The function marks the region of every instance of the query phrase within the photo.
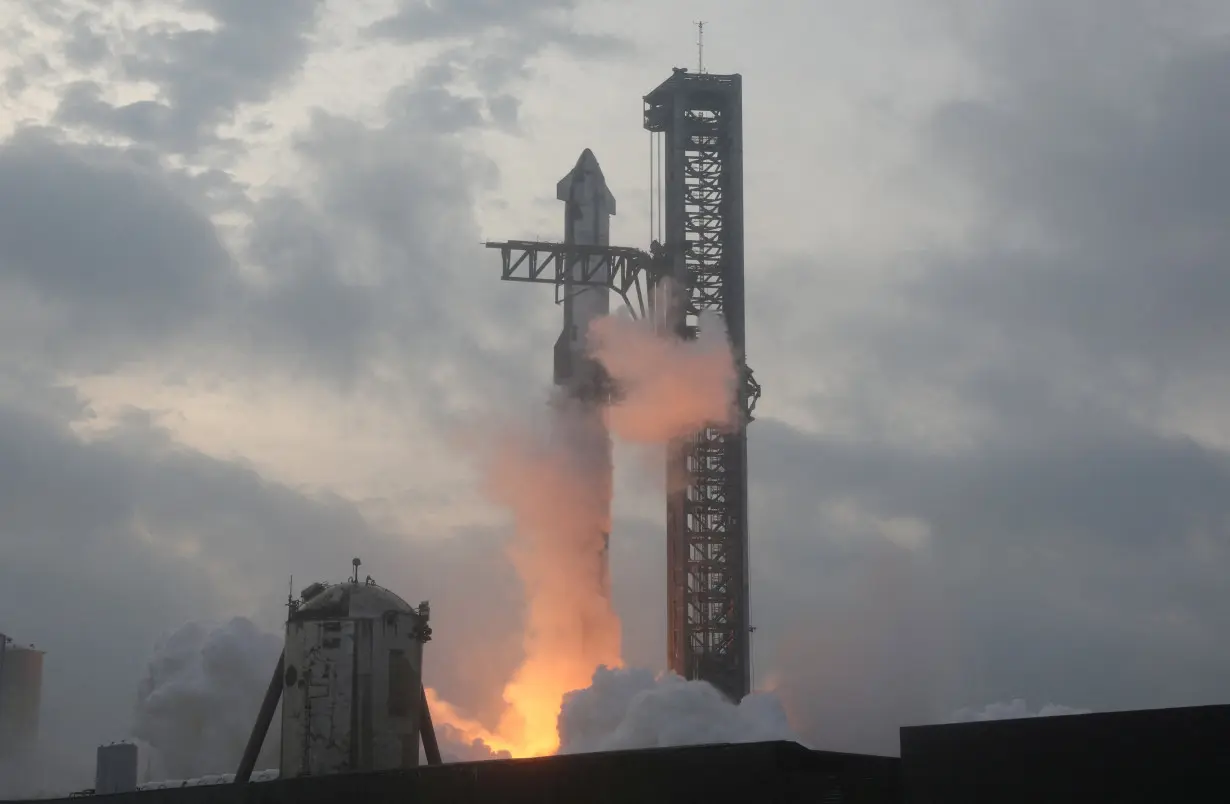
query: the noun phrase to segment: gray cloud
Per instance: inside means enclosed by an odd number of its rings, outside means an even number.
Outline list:
[[[99,98],[100,87],[87,82],[78,84],[63,99],[56,117],[63,123],[88,125],[173,151],[190,151],[217,142],[216,125],[226,122],[240,104],[263,101],[305,61],[309,47],[308,37],[315,24],[322,0],[307,0],[261,5],[231,0],[190,0],[184,10],[208,14],[217,26],[212,30],[190,30],[160,23],[123,32],[124,50],[111,53],[129,79],[151,82],[159,88],[159,98],[117,106]],[[108,45],[98,32],[103,20],[79,14],[72,19],[68,56],[80,65],[95,65],[105,60],[101,51]]]
[[[526,400],[533,390],[523,382],[529,356],[512,334],[542,325],[544,306],[495,282],[498,261],[482,247],[473,211],[478,192],[498,179],[493,165],[448,135],[481,125],[478,108],[434,83],[415,81],[389,93],[387,125],[374,127],[320,113],[297,139],[296,146],[313,178],[312,191],[302,196],[280,195],[257,205],[248,234],[248,257],[268,270],[272,281],[225,322],[227,332],[241,333],[248,343],[274,351],[285,370],[297,365],[349,385],[368,375],[370,361],[389,358],[416,365],[421,393],[441,401],[459,389],[491,398],[502,388],[524,388]],[[500,312],[476,314],[496,306]]]
[[[1013,4],[977,47],[996,91],[987,99],[954,103],[939,110],[928,135],[935,154],[984,204],[985,225],[967,254],[947,256],[911,290],[938,313],[944,327],[984,331],[1023,350],[1075,354],[1088,360],[1081,367],[1100,374],[1133,367],[1167,383],[1181,369],[1225,371],[1230,368],[1215,345],[1226,336],[1230,307],[1226,268],[1230,247],[1223,223],[1230,211],[1226,164],[1230,164],[1230,123],[1224,113],[1230,93],[1230,48],[1214,33],[1225,26],[1224,14],[1197,14],[1198,4],[1182,3],[1165,8],[1133,3],[1131,13],[1093,14],[1094,3],[1075,9],[1043,3]],[[1077,63],[1103,66],[1081,70]]]
[[[3,245],[3,265],[13,274],[34,285],[47,296],[79,307],[108,308],[123,306],[138,293],[151,305],[149,326],[156,331],[169,325],[164,316],[180,317],[197,309],[202,295],[211,295],[210,286],[226,270],[228,257],[210,223],[124,152],[60,145],[34,131],[21,131],[0,149],[0,241]]]
[[[982,9],[958,39],[982,84],[975,94],[943,105],[913,137],[921,158],[978,203],[960,246],[894,256],[910,278],[885,280],[865,307],[791,315],[814,266],[792,266],[786,285],[752,280],[752,344],[770,329],[799,354],[755,353],[761,378],[824,370],[843,375],[825,404],[853,424],[844,435],[810,435],[766,415],[752,427],[753,559],[758,678],[776,676],[809,737],[828,748],[891,751],[895,726],[998,700],[1058,701],[1099,710],[1225,699],[1230,658],[1226,650],[1230,455],[1161,428],[1160,397],[1196,379],[1228,376],[1218,344],[1226,333],[1226,137],[1227,50],[1200,32],[1205,11],[1152,4],[1015,2]],[[552,342],[552,322],[540,296],[499,285],[473,213],[479,193],[500,181],[496,167],[465,143],[482,126],[512,126],[528,58],[545,42],[583,44],[561,26],[573,3],[408,5],[369,32],[386,41],[460,40],[387,100],[379,126],[317,112],[292,144],[303,164],[303,186],[250,202],[226,174],[193,177],[167,168],[167,155],[200,147],[239,104],[269,97],[303,60],[314,4],[209,4],[218,32],[144,31],[123,69],[159,84],[160,100],[116,109],[88,82],[67,88],[59,118],[126,133],[145,145],[127,150],[64,144],[45,132],[21,132],[0,149],[0,326],[7,360],[0,365],[0,609],[24,613],[12,630],[48,636],[50,724],[83,744],[106,738],[130,713],[129,693],[158,631],[239,608],[213,572],[233,575],[263,610],[280,604],[284,575],[334,577],[356,551],[394,588],[433,599],[438,625],[428,664],[445,696],[489,717],[500,704],[492,683],[517,662],[515,586],[494,532],[463,533],[447,543],[397,543],[343,501],[304,495],[243,466],[183,450],[138,410],[101,442],[81,443],[66,424],[86,414],[72,390],[48,388],[59,372],[160,353],[189,365],[206,352],[232,372],[286,372],[346,390],[400,365],[435,423],[461,423],[477,403],[492,411],[539,396],[527,377],[546,370],[531,344]],[[614,572],[632,659],[658,661],[663,549],[656,508],[620,513]],[[972,443],[940,450],[901,423],[940,392],[968,422]],[[72,19],[70,51],[78,65],[106,63],[88,21]],[[238,242],[225,242],[206,215],[225,209],[251,216]],[[925,527],[916,545],[894,543],[885,521]],[[79,636],[78,617],[106,611],[108,626]],[[109,695],[73,691],[84,665]],[[839,343],[846,367],[813,365]],[[259,267],[262,282],[239,282],[237,264]],[[453,83],[476,80],[481,98],[463,97]],[[82,613],[62,602],[69,588]]]
[[[56,142],[44,131],[22,130],[0,147],[0,280],[11,294],[29,294],[29,309],[46,309],[49,324],[30,334],[67,366],[81,363],[84,353],[114,357],[113,349],[132,350],[145,341],[174,335],[213,311],[229,289],[230,257],[209,220],[166,181],[166,176],[139,151],[68,145]],[[10,341],[7,347],[29,348],[32,344]]]
[[[159,634],[187,622],[257,611],[273,629],[287,577],[334,579],[358,553],[379,581],[408,595],[433,599],[437,613],[427,679],[462,709],[490,719],[500,709],[500,685],[520,659],[519,589],[503,552],[503,534],[479,529],[403,540],[379,531],[349,502],[287,488],[241,463],[208,457],[177,444],[146,410],[134,409],[99,441],[83,442],[68,424],[92,416],[72,389],[55,385],[61,372],[107,372],[126,362],[155,357],[167,371],[283,372],[344,389],[373,378],[377,364],[402,366],[434,417],[447,419],[454,404],[508,405],[537,394],[525,381],[527,353],[513,335],[535,329],[531,294],[509,293],[501,316],[474,314],[502,292],[474,222],[475,193],[497,178],[492,165],[451,135],[486,124],[486,111],[425,77],[391,93],[386,125],[370,126],[320,112],[292,143],[311,177],[304,189],[250,202],[232,176],[175,170],[167,156],[196,147],[237,103],[263,98],[296,63],[311,4],[271,13],[214,4],[221,26],[213,33],[143,31],[125,74],[156,81],[166,98],[149,104],[112,109],[88,83],[68,87],[58,121],[90,122],[137,138],[136,148],[72,144],[53,130],[23,130],[0,146],[0,280],[4,289],[0,368],[0,603],[10,614],[4,629],[48,649],[46,741],[73,754],[88,754],[96,743],[126,736],[141,668]],[[240,239],[226,239],[208,215],[222,211],[251,217]],[[72,31],[82,65],[93,46],[77,18]],[[241,263],[263,270],[261,282],[240,276]],[[82,610],[64,602],[67,589]]]
[[[1221,582],[1230,557],[1225,528],[1230,518],[1230,455],[1140,431],[1074,441],[1053,437],[987,444],[968,453],[947,455],[810,438],[770,421],[757,423],[752,458],[758,468],[754,505],[756,621],[774,623],[784,690],[805,722],[804,733],[826,745],[882,752],[891,749],[896,724],[931,720],[954,708],[1018,694],[1047,699],[1063,696],[1098,709],[1191,704],[1224,699],[1230,656],[1215,636],[1230,625],[1230,613]],[[929,526],[930,537],[918,551],[899,548],[880,535],[824,513],[839,505],[853,505],[883,520],[914,519]]]
[[[426,378],[430,364],[456,364],[471,388],[520,386],[526,353],[514,354],[515,339],[480,348],[478,340],[492,330],[517,331],[545,307],[492,281],[495,262],[481,246],[472,210],[476,192],[496,178],[493,166],[443,135],[479,123],[467,102],[434,85],[413,84],[398,88],[389,99],[390,123],[378,129],[320,113],[297,140],[297,150],[316,179],[308,194],[280,193],[254,206],[235,196],[241,188],[216,171],[194,177],[164,168],[149,150],[61,144],[44,131],[24,130],[1,147],[0,158],[0,280],[30,297],[19,303],[27,316],[43,311],[38,329],[21,333],[20,349],[54,357],[62,366],[90,370],[161,349],[182,335],[223,347],[233,359],[351,386],[367,376],[372,359],[417,354]],[[241,255],[268,272],[267,283],[242,282],[235,270],[236,258],[206,215],[226,205],[252,215]],[[503,294],[505,314],[477,320],[471,310]],[[437,113],[451,107],[461,110],[453,123],[436,113],[439,129],[420,125],[424,109]]]
[[[840,392],[815,401],[850,424],[845,436],[806,436],[769,420],[752,425],[758,587],[758,619],[806,620],[777,638],[783,678],[794,683],[795,710],[811,737],[829,746],[891,750],[894,725],[940,718],[945,711],[1019,697],[1105,710],[1224,701],[1230,656],[1217,637],[1230,623],[1230,604],[1220,580],[1230,568],[1230,454],[1166,427],[1164,400],[1192,384],[1230,376],[1222,351],[1230,298],[1224,291],[1230,247],[1224,233],[1224,102],[1224,13],[1183,6],[1011,3],[980,11],[965,41],[985,86],[974,96],[941,105],[920,133],[921,153],[977,203],[963,243],[891,259],[907,278],[883,284],[867,307],[836,310],[828,321],[792,324],[822,347],[839,338],[848,368],[838,372]],[[914,556],[826,511],[845,504],[883,519],[911,518],[927,524],[931,539]],[[966,443],[940,449],[904,425],[936,404],[937,396],[968,417]],[[847,586],[888,560],[894,579],[851,591]],[[764,313],[773,307],[768,295],[752,300]]]
[[[628,44],[616,36],[579,33],[569,25],[568,15],[581,4],[576,0],[530,0],[515,4],[502,3],[497,0],[448,0],[429,4],[416,0],[403,0],[396,12],[370,26],[369,31],[373,36],[394,38],[402,41],[419,42],[435,39],[462,39],[493,33],[511,35],[499,60],[512,56],[518,50],[522,61],[545,44],[559,45],[594,56],[623,51]]]
[[[436,57],[432,68],[453,74],[462,69],[483,96],[494,122],[508,128],[516,127],[520,100],[510,91],[515,84],[529,78],[531,60],[550,47],[581,58],[598,59],[634,53],[634,43],[619,36],[578,31],[571,21],[571,14],[582,4],[575,0],[530,0],[513,4],[489,0],[448,0],[444,2],[425,3],[420,0],[402,0],[397,11],[368,27],[367,34],[373,38],[414,44],[431,41],[461,43]],[[424,115],[421,120],[433,119],[430,115]]]

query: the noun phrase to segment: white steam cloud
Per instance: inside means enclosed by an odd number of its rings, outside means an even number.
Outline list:
[[[152,771],[156,777],[183,779],[234,771],[240,760],[282,646],[280,637],[259,630],[249,619],[236,618],[213,630],[199,623],[189,623],[169,635],[157,645],[138,690],[133,735],[153,749]],[[271,767],[276,764],[278,733],[276,717],[257,767]]]
[[[495,751],[479,738],[468,738],[459,730],[446,723],[432,723],[435,729],[442,760],[445,763],[507,759],[513,758],[508,751]]]
[[[1028,718],[1082,714],[1089,714],[1092,710],[1076,708],[1048,703],[1036,711],[1030,710],[1025,700],[1017,698],[1010,701],[991,703],[981,709],[963,708],[950,714],[947,722],[954,723]]]
[[[711,685],[705,682],[685,680],[671,673],[659,678],[644,669],[611,669],[602,666],[595,672],[591,686],[566,695],[559,717],[560,754],[671,746],[798,739],[789,725],[781,704],[773,693],[754,693],[736,705],[725,698]]]
[[[158,643],[138,691],[134,735],[151,754],[151,777],[162,785],[181,786],[185,780],[221,779],[237,769],[282,646],[282,636],[262,631],[248,619],[236,618],[215,629],[196,622],[184,625]],[[446,724],[435,724],[443,758],[448,761],[506,758],[508,754],[493,752],[484,745],[469,740]],[[269,775],[258,770],[277,768],[280,739],[280,718],[275,716],[257,764],[259,778]],[[39,778],[26,768],[24,789]]]

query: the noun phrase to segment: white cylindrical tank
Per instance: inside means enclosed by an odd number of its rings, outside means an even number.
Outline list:
[[[282,778],[418,766],[421,719],[423,645],[430,637],[428,604],[413,608],[397,595],[367,580],[326,586],[318,583],[304,590],[301,601],[291,607],[286,629],[280,768]]]
[[[10,639],[0,633],[0,758],[34,747],[38,740],[43,669],[43,652],[33,648],[14,645]]]

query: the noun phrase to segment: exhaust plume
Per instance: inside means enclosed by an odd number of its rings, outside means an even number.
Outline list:
[[[281,648],[281,638],[258,629],[249,619],[235,618],[213,630],[199,623],[189,623],[167,636],[157,646],[138,689],[133,735],[152,748],[157,772],[162,778],[185,779],[234,770],[238,765]],[[279,731],[276,720],[266,739],[258,767],[275,766]]]
[[[620,664],[620,624],[605,589],[604,537],[610,530],[610,479],[605,464],[605,435],[585,406],[559,394],[553,401],[545,429],[509,434],[488,461],[485,487],[491,500],[511,511],[516,526],[509,556],[526,589],[527,611],[524,638],[525,659],[503,691],[508,707],[493,734],[460,727],[468,740],[480,739],[496,751],[509,751],[515,756],[550,754],[557,749],[556,719],[564,693],[586,686],[596,666]]]
[[[623,441],[636,444],[664,444],[675,438],[685,436],[705,426],[727,429],[735,420],[735,393],[738,376],[724,321],[719,314],[706,312],[700,316],[698,336],[692,340],[659,334],[648,319],[635,320],[625,315],[603,317],[592,322],[589,335],[592,355],[600,362],[619,390],[620,396],[608,411],[607,422],[613,433]]]
[[[560,753],[572,753],[685,745],[798,739],[790,727],[781,704],[772,693],[755,693],[734,705],[707,682],[685,680],[671,673],[659,678],[644,669],[620,670],[598,668],[588,688],[570,693],[565,697],[559,719]]]
[[[558,392],[551,403],[547,425],[535,433],[532,427],[509,428],[497,439],[498,449],[483,456],[487,494],[491,500],[511,512],[516,526],[509,554],[526,590],[527,614],[524,637],[525,659],[503,691],[507,710],[493,729],[467,718],[429,691],[436,722],[449,726],[469,744],[518,756],[548,755],[560,749],[560,712],[567,693],[588,688],[598,669],[621,667],[620,623],[611,606],[605,578],[605,534],[610,533],[611,487],[608,434],[591,406]],[[689,341],[656,332],[649,322],[609,316],[592,321],[589,333],[590,351],[619,389],[619,398],[606,409],[606,424],[615,436],[630,443],[660,445],[705,426],[729,426],[734,420],[735,366],[721,316],[704,315],[697,340]]]
[[[734,707],[709,685],[670,677],[657,682],[649,672],[612,669],[621,667],[620,622],[612,608],[606,580],[605,534],[609,534],[612,491],[607,428],[593,406],[556,392],[544,421],[504,429],[481,452],[485,495],[512,514],[515,527],[508,555],[525,588],[524,660],[502,690],[506,709],[493,727],[464,716],[431,689],[426,690],[443,755],[453,760],[552,754],[562,747],[569,751],[713,741],[766,739],[790,733],[775,699],[757,695]],[[281,638],[261,632],[248,620],[236,619],[216,630],[190,623],[160,643],[138,692],[135,735],[155,749],[163,777],[188,778],[229,771],[237,766],[279,650]],[[724,427],[734,422],[735,365],[720,316],[703,316],[698,339],[687,341],[655,332],[647,322],[617,316],[598,319],[590,326],[593,354],[620,389],[620,397],[604,411],[614,436],[636,444],[660,445],[705,426]],[[266,744],[271,757],[280,739],[271,732]]]

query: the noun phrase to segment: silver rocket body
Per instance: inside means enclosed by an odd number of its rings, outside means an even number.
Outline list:
[[[555,348],[555,383],[574,392],[577,399],[601,392],[600,372],[596,363],[589,358],[587,344],[589,323],[610,313],[610,291],[605,288],[573,286],[566,281],[563,305],[563,328]],[[580,245],[609,245],[609,218],[615,214],[615,199],[609,191],[597,160],[587,148],[581,155],[572,171],[557,183],[557,198],[565,203],[565,243]],[[585,267],[584,263],[576,262],[568,279],[579,278]],[[600,281],[607,278],[600,273],[593,278]],[[601,270],[609,273],[609,264]]]
[[[561,403],[569,408],[570,436],[578,448],[580,459],[586,462],[586,473],[598,486],[591,491],[605,508],[605,526],[602,536],[602,548],[593,567],[604,594],[609,597],[609,563],[610,503],[613,492],[612,448],[602,409],[608,400],[608,385],[601,367],[590,355],[588,335],[591,323],[610,313],[610,291],[603,287],[577,286],[565,281],[562,330],[555,346],[554,382],[560,390]],[[557,185],[557,198],[565,203],[565,243],[580,245],[609,245],[609,218],[616,213],[616,201],[607,186],[599,164],[591,151],[585,149],[572,170]],[[586,266],[578,262],[566,280],[580,277]],[[601,281],[607,278],[600,273],[593,277]],[[600,270],[610,273],[608,263]]]

